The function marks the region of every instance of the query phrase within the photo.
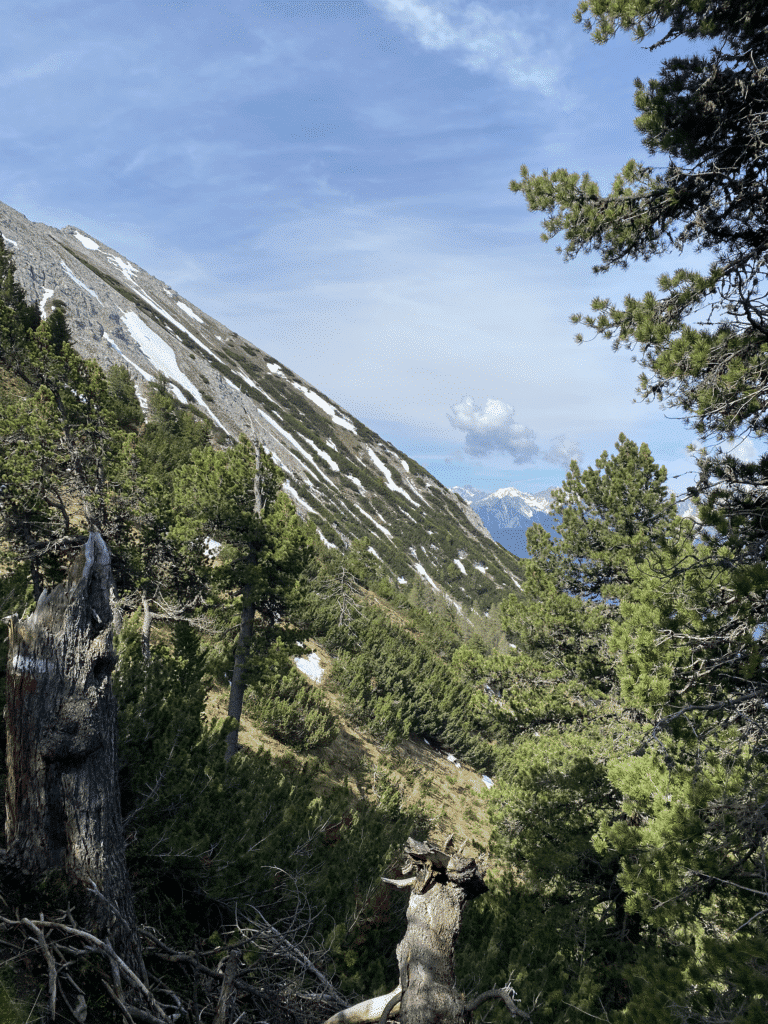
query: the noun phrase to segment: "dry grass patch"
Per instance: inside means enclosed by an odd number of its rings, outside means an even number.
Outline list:
[[[486,799],[487,790],[481,775],[453,763],[438,751],[418,738],[408,739],[392,747],[376,741],[346,717],[340,695],[319,683],[313,683],[321,690],[337,721],[339,733],[330,744],[303,755],[263,732],[244,714],[240,722],[239,741],[244,748],[252,750],[265,749],[278,758],[287,758],[301,765],[312,759],[318,769],[314,780],[319,794],[345,784],[355,799],[378,804],[384,788],[398,787],[402,809],[415,811],[426,825],[431,838],[439,842],[452,832],[457,846],[466,840],[468,856],[478,855],[488,850],[490,835]],[[207,696],[206,714],[210,721],[226,716],[229,692],[226,686],[214,685]],[[327,668],[330,660],[323,650],[317,650],[323,669]]]

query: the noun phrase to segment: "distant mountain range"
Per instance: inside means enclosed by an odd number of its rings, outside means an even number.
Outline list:
[[[502,488],[490,494],[468,485],[451,487],[453,492],[461,496],[478,515],[493,539],[520,558],[527,558],[526,531],[534,524],[540,524],[551,534],[557,533],[557,521],[549,512],[551,504],[551,489],[532,494],[522,492],[512,487]]]
[[[61,230],[33,222],[0,202],[0,233],[16,265],[16,277],[30,301],[37,302],[44,316],[57,306],[64,306],[76,351],[106,368],[119,363],[129,369],[141,401],[150,382],[162,375],[178,400],[213,423],[216,440],[223,445],[243,434],[257,436],[286,472],[285,488],[301,516],[315,524],[320,541],[330,548],[345,549],[354,539],[367,538],[370,551],[402,587],[418,581],[465,609],[474,604],[484,610],[519,585],[520,566],[504,539],[497,545],[475,509],[445,487],[425,469],[287,367],[235,333],[100,240],[73,226]]]

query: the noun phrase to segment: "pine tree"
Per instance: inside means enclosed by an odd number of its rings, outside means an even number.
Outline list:
[[[619,601],[634,581],[636,567],[644,563],[649,555],[686,527],[676,513],[676,504],[666,487],[666,470],[655,463],[647,444],[638,445],[620,434],[614,456],[604,452],[593,467],[582,471],[573,461],[562,487],[553,491],[552,512],[559,522],[556,539],[536,524],[526,534],[530,558],[527,566],[522,601],[511,596],[503,603],[502,620],[518,649],[513,658],[516,676],[530,686],[538,680],[606,692],[615,684],[614,660],[607,647],[611,628],[619,613]]]
[[[0,310],[4,306],[12,310],[19,322],[25,330],[29,329],[35,330],[42,320],[39,309],[36,304],[28,303],[23,288],[15,281],[15,264],[11,255],[5,246],[4,240],[0,236]]]
[[[636,85],[637,126],[648,153],[664,156],[661,168],[630,160],[605,195],[590,177],[563,170],[532,175],[524,166],[510,188],[525,195],[530,209],[544,211],[545,239],[562,233],[564,259],[594,252],[597,273],[687,248],[713,255],[707,271],[680,270],[659,277],[657,290],[616,303],[604,298],[593,299],[591,314],[572,318],[619,347],[634,350],[642,368],[640,395],[678,410],[699,435],[699,479],[691,491],[702,527],[694,539],[682,534],[632,569],[607,648],[615,661],[622,705],[643,724],[643,740],[635,751],[606,761],[606,784],[622,796],[622,814],[600,823],[593,838],[597,851],[617,857],[622,866],[618,879],[630,910],[668,938],[667,957],[657,944],[655,967],[648,949],[648,975],[658,979],[635,1005],[638,1019],[674,1018],[700,1022],[762,1018],[766,998],[764,916],[768,910],[766,846],[768,842],[765,702],[768,697],[762,637],[768,618],[766,535],[768,456],[760,453],[768,425],[768,315],[765,259],[768,77],[768,13],[761,2],[722,0],[582,0],[576,14],[599,44],[625,30],[641,41],[657,29],[666,32],[653,48],[686,38],[697,43],[694,54],[664,59],[658,77]],[[729,452],[737,439],[752,442]]]
[[[63,579],[63,555],[86,540],[89,528],[97,530],[112,544],[124,528],[130,512],[112,487],[120,473],[122,440],[112,409],[105,376],[96,363],[84,360],[71,347],[66,318],[61,311],[32,327],[33,318],[14,288],[4,287],[8,303],[0,303],[0,365],[8,373],[6,395],[0,413],[0,436],[13,455],[1,462],[0,479],[3,494],[2,533],[9,544],[11,556],[28,564],[37,597],[45,586]],[[13,262],[7,255],[0,263],[7,267],[6,285],[12,274]]]
[[[223,595],[236,593],[236,638],[229,668],[230,693],[229,716],[240,720],[246,685],[256,685],[277,669],[290,670],[290,652],[305,634],[283,621],[311,551],[307,532],[288,497],[280,490],[281,473],[266,453],[243,436],[237,445],[220,451],[207,446],[194,451],[188,464],[179,468],[174,477],[175,524],[170,533],[179,544],[201,551],[211,539],[224,547],[214,574]],[[228,736],[227,759],[235,754],[237,743],[237,729]]]
[[[553,1019],[568,1020],[568,1003],[588,1013],[625,1010],[637,992],[628,980],[644,946],[661,942],[658,930],[629,905],[621,871],[637,858],[637,848],[628,842],[621,851],[597,838],[624,815],[622,787],[609,773],[613,763],[631,755],[642,742],[645,717],[624,701],[612,638],[640,570],[657,551],[666,549],[689,531],[667,490],[665,470],[654,462],[647,445],[638,445],[621,435],[614,456],[604,452],[593,467],[582,471],[574,461],[562,486],[553,492],[553,511],[560,524],[555,539],[538,525],[528,531],[529,562],[521,601],[512,595],[503,605],[502,616],[515,647],[513,654],[487,659],[496,670],[493,691],[502,694],[513,718],[515,738],[499,759],[503,764],[491,799],[497,842],[521,885],[510,896],[525,921],[514,928],[529,963],[529,999],[542,987]],[[496,902],[497,927],[508,928],[506,906]]]
[[[706,273],[681,269],[659,278],[657,291],[626,298],[621,306],[601,297],[593,300],[593,314],[573,317],[619,347],[635,350],[641,366],[640,394],[679,410],[701,437],[698,483],[692,490],[704,524],[726,539],[740,567],[724,600],[737,602],[740,615],[768,621],[765,526],[768,497],[768,455],[749,456],[725,452],[720,443],[762,438],[768,428],[768,318],[765,253],[766,107],[768,103],[768,16],[758,0],[736,4],[728,0],[669,3],[664,0],[581,0],[578,15],[597,42],[604,42],[620,30],[631,31],[638,40],[659,27],[668,30],[656,47],[684,37],[710,46],[709,52],[664,60],[659,77],[636,85],[637,127],[650,154],[666,154],[667,164],[661,171],[632,160],[620,171],[606,196],[589,176],[559,170],[532,176],[525,167],[511,188],[524,194],[530,208],[546,212],[545,239],[563,233],[565,260],[593,251],[600,258],[594,269],[599,272],[687,247],[711,252],[714,260]],[[709,533],[702,536],[702,558],[715,557],[708,544]],[[747,642],[743,658],[752,656]]]

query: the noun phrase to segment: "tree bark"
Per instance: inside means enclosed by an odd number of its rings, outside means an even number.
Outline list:
[[[151,660],[151,630],[153,617],[149,600],[143,592],[141,597],[143,613],[142,620],[141,641],[142,655],[145,665],[149,667]]]
[[[238,638],[236,646],[230,685],[228,716],[235,719],[239,722],[242,712],[245,689],[244,676],[247,659],[253,635],[256,607],[253,597],[253,585],[244,585]],[[237,749],[238,727],[227,733],[225,760],[230,761]]]
[[[463,998],[455,986],[454,953],[460,927],[462,911],[466,901],[487,891],[483,879],[484,869],[473,860],[440,850],[436,847],[409,839],[406,845],[406,874],[416,874],[408,906],[406,934],[397,948],[401,990],[400,1017],[402,1024],[465,1024],[468,1016]]]
[[[239,633],[236,646],[230,685],[228,716],[239,721],[241,717],[245,690],[243,679],[247,660],[253,636],[256,607],[253,584],[247,583],[243,588]],[[262,493],[261,462],[262,451],[260,443],[255,439],[254,444],[256,462],[253,483],[253,519],[261,519],[264,511],[264,501]],[[237,750],[239,726],[227,734],[225,754],[225,761],[229,762]],[[255,565],[258,559],[258,549],[250,548],[247,561],[249,568]]]
[[[117,774],[117,707],[109,677],[117,662],[113,647],[115,597],[109,550],[99,534],[93,532],[71,567],[67,582],[41,594],[35,611],[22,622],[14,614],[9,621],[10,642],[6,704],[7,762],[5,866],[38,880],[50,872],[61,872],[70,887],[81,927],[104,939],[140,978],[145,974],[126,863]]]
[[[530,1020],[530,1016],[517,1008],[511,984],[486,992],[467,1003],[455,987],[454,954],[464,903],[486,891],[484,880],[485,866],[461,855],[463,847],[455,854],[449,852],[453,839],[452,835],[447,841],[445,850],[410,838],[406,842],[403,878],[383,878],[384,882],[399,888],[410,888],[406,934],[396,949],[401,982],[393,992],[357,1004],[341,1011],[327,1020],[324,1024],[385,1024],[389,1016],[399,1014],[400,1024],[467,1024],[473,1011],[489,999],[502,999],[512,1015]]]

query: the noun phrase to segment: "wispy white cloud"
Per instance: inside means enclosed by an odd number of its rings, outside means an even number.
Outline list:
[[[509,4],[502,9],[483,3],[452,0],[368,0],[371,4],[427,50],[453,53],[460,64],[478,73],[490,74],[514,85],[534,88],[544,93],[551,93],[559,74],[559,62],[555,54],[526,24],[520,10],[510,9]]]
[[[472,457],[482,457],[496,451],[511,456],[514,462],[520,464],[532,463],[536,458],[567,467],[573,459],[579,460],[582,454],[577,444],[567,442],[564,436],[553,439],[548,449],[544,450],[538,444],[535,432],[530,428],[515,421],[513,408],[501,400],[487,399],[483,408],[476,404],[473,398],[467,396],[449,410],[448,417],[450,424],[455,428],[465,432],[465,452]]]
[[[75,51],[63,51],[50,54],[27,64],[21,63],[4,71],[0,76],[0,87],[6,88],[29,83],[33,83],[57,74],[79,60],[82,53]]]
[[[540,457],[545,461],[566,467],[570,466],[571,461],[575,460],[578,462],[582,459],[583,455],[581,448],[576,442],[569,442],[563,434],[551,440],[549,448],[541,452]]]

